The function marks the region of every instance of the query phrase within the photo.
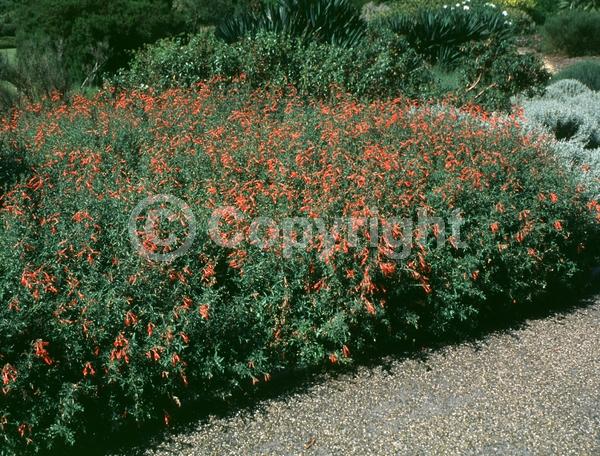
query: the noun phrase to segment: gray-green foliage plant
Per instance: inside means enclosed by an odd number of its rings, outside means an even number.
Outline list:
[[[529,129],[549,133],[551,146],[569,168],[574,169],[581,178],[584,184],[592,187],[595,191],[600,192],[600,93],[591,90],[577,80],[561,80],[549,86],[543,96],[518,100],[518,104],[522,106],[526,124]]]

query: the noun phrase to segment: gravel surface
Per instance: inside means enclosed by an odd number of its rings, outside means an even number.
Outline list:
[[[493,334],[481,341],[448,347],[428,353],[425,360],[391,360],[386,366],[358,368],[355,372],[332,377],[311,386],[305,391],[285,397],[265,400],[258,407],[223,418],[213,417],[146,450],[145,455],[393,455],[401,454],[486,455],[500,454],[539,455],[600,455],[600,303],[570,313],[527,322],[521,329]]]

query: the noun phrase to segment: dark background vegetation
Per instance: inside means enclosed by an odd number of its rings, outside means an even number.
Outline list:
[[[596,0],[565,1],[543,0],[497,1],[498,9],[508,8],[512,30],[503,29],[503,18],[492,20],[484,14],[473,14],[467,23],[447,25],[454,20],[431,18],[429,10],[438,9],[448,2],[441,0],[351,1],[266,0],[0,0],[0,105],[7,107],[24,97],[35,100],[56,90],[62,93],[94,89],[128,66],[140,54],[135,51],[149,46],[161,39],[177,37],[184,46],[200,34],[211,35],[216,27],[216,36],[229,44],[254,36],[259,31],[304,38],[303,46],[290,59],[304,60],[307,46],[324,41],[337,47],[353,47],[352,52],[340,56],[339,50],[326,47],[318,51],[339,61],[362,61],[367,67],[358,68],[356,72],[378,70],[377,80],[367,79],[358,83],[348,82],[349,77],[331,68],[320,68],[322,84],[337,84],[343,89],[359,95],[369,91],[355,85],[370,85],[380,90],[381,78],[391,79],[390,73],[405,80],[410,76],[393,74],[399,70],[388,60],[409,59],[404,44],[387,44],[381,51],[382,42],[378,20],[370,20],[382,11],[389,12],[385,28],[406,39],[411,48],[424,58],[426,67],[437,82],[433,88],[424,88],[417,83],[417,89],[432,98],[446,92],[464,101],[459,88],[467,89],[473,82],[463,73],[474,72],[467,68],[446,68],[444,57],[454,61],[478,59],[480,54],[469,46],[476,43],[507,42],[505,35],[530,35],[538,32],[544,36],[544,45],[547,51],[578,55],[597,54],[599,30],[598,5]],[[496,82],[476,74],[474,78],[503,87],[482,94],[474,100],[492,109],[506,108],[513,91],[527,88],[523,82]],[[248,69],[251,60],[262,60],[273,67],[270,55],[256,55],[251,48],[264,49],[252,42],[245,45],[241,64],[225,65],[197,75],[196,80],[206,76],[232,76],[231,72]],[[410,84],[385,84],[384,95],[413,94]],[[220,54],[215,57],[219,62],[231,63],[232,48],[218,45]],[[514,52],[503,52],[519,67],[535,75],[529,62],[522,64]],[[365,19],[376,25],[370,33],[364,34]],[[446,43],[457,43],[469,48],[460,50]],[[507,73],[496,66],[489,74]],[[287,82],[298,83],[292,75],[286,74]],[[211,41],[202,41],[199,47],[213,46]],[[473,7],[486,2],[474,0],[468,4]],[[543,80],[534,75],[532,86]],[[496,54],[489,58],[489,63],[500,57]],[[370,55],[356,58],[357,52]],[[185,62],[197,66],[204,62]],[[466,99],[473,101],[478,92]]]

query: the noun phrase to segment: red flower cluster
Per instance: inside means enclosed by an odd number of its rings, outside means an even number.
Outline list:
[[[76,433],[82,432],[89,403],[110,419],[140,421],[152,416],[169,424],[175,417],[170,411],[188,397],[224,397],[240,386],[267,382],[282,369],[326,363],[339,364],[381,342],[410,340],[420,334],[438,335],[515,302],[530,303],[548,289],[570,287],[594,260],[600,217],[600,204],[576,186],[539,139],[523,134],[517,117],[498,119],[474,107],[460,110],[399,99],[366,104],[342,97],[330,102],[307,102],[290,93],[268,92],[246,93],[232,85],[226,96],[207,83],[192,90],[170,90],[163,93],[101,91],[93,100],[78,96],[68,102],[56,97],[14,112],[0,121],[4,142],[26,165],[25,177],[14,179],[0,198],[0,297],[3,328],[12,328],[0,334],[0,354],[3,401],[0,405],[0,439],[19,446],[26,437],[35,445],[56,437],[55,417]],[[197,223],[197,239],[187,254],[164,264],[139,255],[126,236],[131,222],[144,250],[166,254],[178,246],[161,242],[168,238],[176,244],[188,235],[190,224],[176,213],[161,218],[146,212],[132,222],[129,217],[140,201],[157,194],[175,195],[192,207]],[[260,242],[251,241],[257,217],[309,221],[315,234],[303,248],[287,252],[281,225],[261,224]],[[418,226],[418,213],[448,221],[458,210],[466,220],[459,236],[449,225]],[[243,240],[230,249],[212,241],[208,221],[217,208],[235,208],[221,213],[219,231],[224,244],[238,236]],[[408,236],[407,257],[399,262],[389,255]],[[392,239],[379,236],[372,226],[392,232]],[[291,241],[302,239],[300,229],[288,233]],[[413,226],[400,224],[397,218],[414,221]]]

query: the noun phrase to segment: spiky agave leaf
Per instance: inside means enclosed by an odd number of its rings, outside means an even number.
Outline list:
[[[218,26],[215,32],[218,37],[228,42],[234,42],[246,36],[255,34],[259,31],[268,31],[290,35],[304,40],[328,43],[345,47],[355,46],[363,38],[365,31],[365,25],[358,11],[346,0],[280,0],[278,4],[266,6],[258,12],[247,12],[227,19]]]
[[[471,41],[481,41],[495,36],[501,39],[507,39],[512,33],[512,28],[504,16],[496,10],[490,8],[466,11],[459,8],[453,9],[440,8],[431,10],[421,10],[413,15],[398,15],[386,19],[387,26],[396,33],[405,36],[412,46],[422,54],[426,55],[432,62],[450,66],[460,55],[459,46]]]
[[[584,10],[585,11],[600,11],[600,0],[562,0],[560,3],[560,9]]]

